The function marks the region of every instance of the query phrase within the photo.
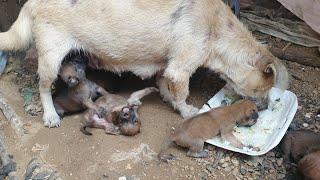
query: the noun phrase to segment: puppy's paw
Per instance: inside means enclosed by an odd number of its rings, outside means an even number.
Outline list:
[[[60,123],[61,123],[59,115],[54,112],[55,113],[45,113],[43,116],[44,126],[50,128],[56,127],[60,127]]]
[[[187,105],[182,108],[179,109],[181,109],[180,113],[181,115],[184,119],[188,119],[195,116],[199,111],[199,109],[191,105]]]

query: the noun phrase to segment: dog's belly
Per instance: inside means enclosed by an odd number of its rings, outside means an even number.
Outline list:
[[[100,62],[96,64],[98,69],[103,69],[119,73],[126,71],[130,71],[144,79],[153,75],[165,67],[167,54],[170,47],[170,41],[172,35],[170,31],[172,24],[170,24],[170,14],[175,7],[175,1],[170,1],[169,5],[164,5],[163,10],[158,10],[158,6],[151,7],[150,2],[146,2],[145,9],[139,9],[138,5],[132,1],[119,2],[117,1],[105,1],[97,3],[98,1],[94,0],[97,4],[89,1],[85,1],[81,4],[75,6],[74,13],[69,13],[61,20],[59,15],[53,17],[52,21],[59,26],[64,27],[76,42],[77,48],[82,48],[99,57]],[[90,13],[87,17],[79,16],[81,11],[84,15]],[[92,4],[88,10],[86,3]],[[93,13],[92,9],[97,9]]]

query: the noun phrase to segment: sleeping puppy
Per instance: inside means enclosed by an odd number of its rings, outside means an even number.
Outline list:
[[[105,133],[115,135],[121,134],[129,136],[132,136],[140,132],[141,123],[138,117],[138,108],[141,104],[140,99],[149,94],[153,92],[158,92],[158,88],[150,87],[135,92],[131,94],[129,98],[127,99],[119,95],[111,94],[107,93],[103,96],[96,100],[93,107],[87,110],[84,115],[85,121],[80,129],[84,134],[89,135],[93,135],[85,129],[88,127],[93,128],[100,128],[105,130]]]
[[[244,145],[238,140],[232,134],[234,126],[238,125],[241,126],[251,126],[255,124],[258,118],[258,113],[256,105],[252,102],[248,100],[241,100],[229,106],[220,107],[212,109],[209,111],[198,115],[192,118],[187,120],[181,124],[173,134],[167,139],[163,145],[163,147],[158,155],[158,158],[163,161],[166,161],[173,158],[173,155],[165,155],[164,152],[171,145],[174,143],[180,146],[188,148],[187,156],[194,157],[198,158],[207,157],[207,152],[203,150],[204,143],[207,139],[211,138],[220,134],[222,139],[230,142],[234,146],[238,148],[243,148]]]
[[[86,80],[85,72],[86,66],[85,61],[82,57],[78,56],[74,56],[67,59],[62,65],[60,69],[59,76],[63,82],[68,86],[62,89],[58,87],[57,92],[53,96],[54,107],[59,115],[62,116],[68,113],[73,113],[78,112],[84,110],[88,108],[92,108],[93,102],[95,100],[99,97],[107,93],[104,89],[95,83],[87,79]]]
[[[308,130],[297,130],[295,131],[291,131],[286,134],[281,143],[280,147],[282,151],[284,154],[284,161],[286,165],[290,164],[290,163],[292,159],[293,163],[298,163],[300,160],[302,158],[311,150],[314,148],[320,147],[320,134],[318,134],[312,131]]]

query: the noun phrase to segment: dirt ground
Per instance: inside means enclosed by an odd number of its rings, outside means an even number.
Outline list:
[[[37,87],[36,63],[32,62],[27,63],[23,60],[11,59],[5,75],[1,76],[0,83],[0,90],[8,100],[14,109],[22,118],[27,133],[21,138],[17,137],[4,117],[0,113],[0,127],[7,142],[8,152],[13,155],[14,159],[17,163],[17,175],[22,179],[27,164],[34,156],[41,157],[49,166],[58,171],[63,179],[199,179],[283,179],[287,173],[282,164],[282,157],[277,148],[263,156],[257,157],[250,157],[227,151],[224,151],[224,156],[217,167],[212,167],[217,149],[208,145],[210,157],[205,159],[195,159],[186,157],[184,149],[172,149],[172,153],[177,156],[178,160],[168,163],[160,163],[155,157],[162,143],[174,126],[182,121],[181,117],[169,106],[162,102],[158,94],[153,94],[143,99],[143,104],[139,110],[142,123],[141,133],[134,137],[130,137],[106,135],[102,130],[92,129],[93,136],[85,136],[79,130],[81,118],[83,118],[81,114],[65,117],[60,128],[49,129],[44,127],[41,118],[41,107]],[[293,129],[300,128],[309,129],[320,132],[320,118],[317,114],[320,108],[320,69],[300,65],[295,63],[283,61],[292,76],[289,90],[293,91],[298,96],[299,108],[291,127]],[[199,70],[192,79],[191,92],[188,102],[193,104],[199,108],[225,84],[216,75],[205,70]],[[127,86],[121,87],[118,93],[126,96],[138,87],[132,87],[135,82]]]

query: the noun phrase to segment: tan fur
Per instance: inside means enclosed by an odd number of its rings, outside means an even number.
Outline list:
[[[187,156],[198,157],[206,157],[207,153],[203,149],[204,144],[205,140],[209,139],[220,134],[222,139],[230,142],[234,146],[240,148],[244,147],[240,141],[236,139],[232,133],[235,126],[237,124],[244,126],[251,126],[256,123],[257,118],[258,118],[256,105],[252,102],[248,100],[241,100],[230,106],[221,107],[213,109],[208,112],[200,114],[192,118],[187,120],[180,125],[165,143],[158,156],[162,160],[167,160],[168,156],[164,153],[169,147],[172,143],[174,143],[180,146],[188,148]],[[256,114],[255,119],[252,119],[253,114]]]
[[[252,37],[251,33],[242,25],[227,6],[221,0],[139,0],[133,1],[105,0],[79,0],[75,2],[68,0],[29,0],[22,9],[18,19],[9,31],[5,33],[0,33],[0,49],[9,50],[25,49],[34,37],[39,54],[39,66],[38,71],[40,78],[40,90],[44,113],[43,119],[46,125],[55,126],[61,122],[53,107],[50,95],[50,84],[56,77],[63,57],[72,49],[82,49],[99,57],[101,66],[99,68],[117,72],[130,71],[143,78],[149,77],[158,72],[164,71],[158,82],[163,98],[167,100],[180,112],[183,117],[190,117],[197,113],[198,109],[184,102],[189,94],[188,86],[190,77],[199,66],[207,67],[219,73],[239,94],[252,97],[265,98],[268,91],[273,85],[286,88],[287,82],[287,73],[283,65]],[[264,72],[270,65],[274,70],[266,77]],[[267,61],[271,63],[258,68],[258,63]]]

